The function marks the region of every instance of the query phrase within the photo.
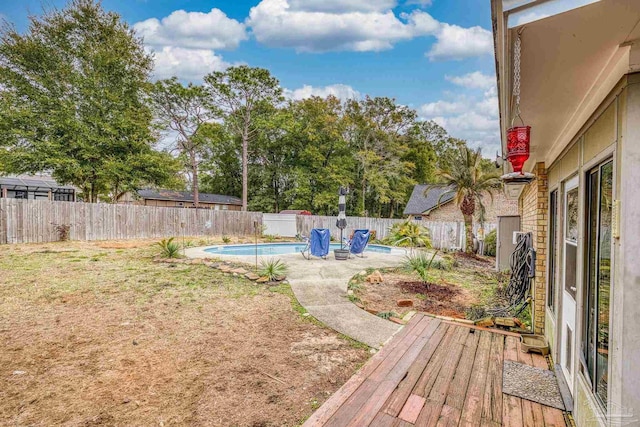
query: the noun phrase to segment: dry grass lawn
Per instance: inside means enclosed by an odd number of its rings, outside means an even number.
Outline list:
[[[156,264],[151,260],[156,250],[149,242],[104,242],[0,246],[0,425],[137,426],[199,425],[204,426],[265,426],[297,425],[343,384],[368,357],[368,350],[303,317],[287,285],[268,288],[214,270],[203,265]]]

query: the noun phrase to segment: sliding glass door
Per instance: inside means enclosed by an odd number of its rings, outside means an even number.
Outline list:
[[[613,172],[613,161],[607,161],[589,172],[587,179],[587,261],[586,282],[584,300],[582,342],[582,362],[585,375],[590,381],[592,389],[602,404],[606,407],[608,396],[610,294],[612,279],[611,268],[612,238]]]

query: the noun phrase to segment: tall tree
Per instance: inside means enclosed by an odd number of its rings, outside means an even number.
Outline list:
[[[104,11],[99,2],[92,0],[72,0],[65,9],[48,11],[40,17],[31,16],[28,30],[22,35],[11,25],[5,23],[0,32],[0,172],[13,173],[49,172],[60,182],[73,184],[80,188],[86,201],[96,202],[98,197],[148,182],[154,183],[167,177],[147,168],[129,169],[120,166],[124,164],[141,164],[146,157],[154,156],[155,161],[172,162],[168,156],[157,156],[153,152],[154,135],[151,128],[152,114],[145,101],[148,79],[153,67],[152,58],[144,50],[142,41],[117,14]]]
[[[454,202],[459,208],[464,217],[466,237],[466,253],[473,253],[473,216],[477,210],[484,212],[483,198],[486,193],[492,198],[495,191],[502,185],[498,175],[494,173],[488,173],[483,161],[480,149],[474,150],[462,144],[452,156],[449,164],[439,168],[437,172],[445,184],[450,186],[451,190],[447,194],[454,193]]]
[[[164,80],[160,80],[155,83],[151,98],[159,127],[165,131],[166,139],[173,140],[171,149],[177,152],[184,161],[190,176],[195,208],[199,207],[199,175],[200,163],[207,156],[211,149],[212,140],[220,137],[223,132],[222,125],[212,122],[218,113],[206,104],[207,94],[202,86],[190,84],[184,86],[175,78]]]
[[[255,121],[257,112],[268,110],[263,104],[275,105],[282,100],[282,90],[277,79],[272,76],[268,70],[260,68],[254,68],[242,65],[243,66],[231,67],[222,72],[213,72],[204,77],[205,86],[210,97],[209,101],[212,108],[220,109],[225,115],[226,121],[235,134],[240,137],[242,146],[242,209],[246,211],[248,204],[248,168],[249,146],[256,134]]]

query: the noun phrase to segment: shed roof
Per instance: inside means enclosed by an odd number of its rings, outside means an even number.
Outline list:
[[[418,215],[426,213],[453,200],[454,196],[453,189],[455,187],[437,184],[419,184],[414,187],[413,191],[404,211],[404,215]]]
[[[58,184],[52,177],[44,175],[40,176],[30,175],[11,175],[7,176],[0,176],[0,187],[12,189],[39,189],[54,190],[58,189],[75,190],[73,186]]]
[[[165,190],[155,190],[145,189],[137,192],[142,199],[153,200],[178,201],[181,202],[193,202],[194,200],[192,192],[185,191]],[[229,205],[242,205],[242,200],[234,196],[200,193],[199,196],[199,201],[203,203],[209,203]]]

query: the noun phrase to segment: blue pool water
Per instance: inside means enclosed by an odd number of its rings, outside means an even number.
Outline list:
[[[300,252],[305,249],[306,243],[275,243],[271,244],[257,244],[257,254],[262,256],[291,254]],[[205,249],[207,253],[222,255],[235,255],[239,256],[246,255],[255,255],[256,251],[256,245],[227,245],[225,246],[215,246]],[[365,252],[387,253],[391,253],[391,248],[378,245],[368,245]],[[331,252],[335,249],[340,249],[340,243],[330,244]]]

